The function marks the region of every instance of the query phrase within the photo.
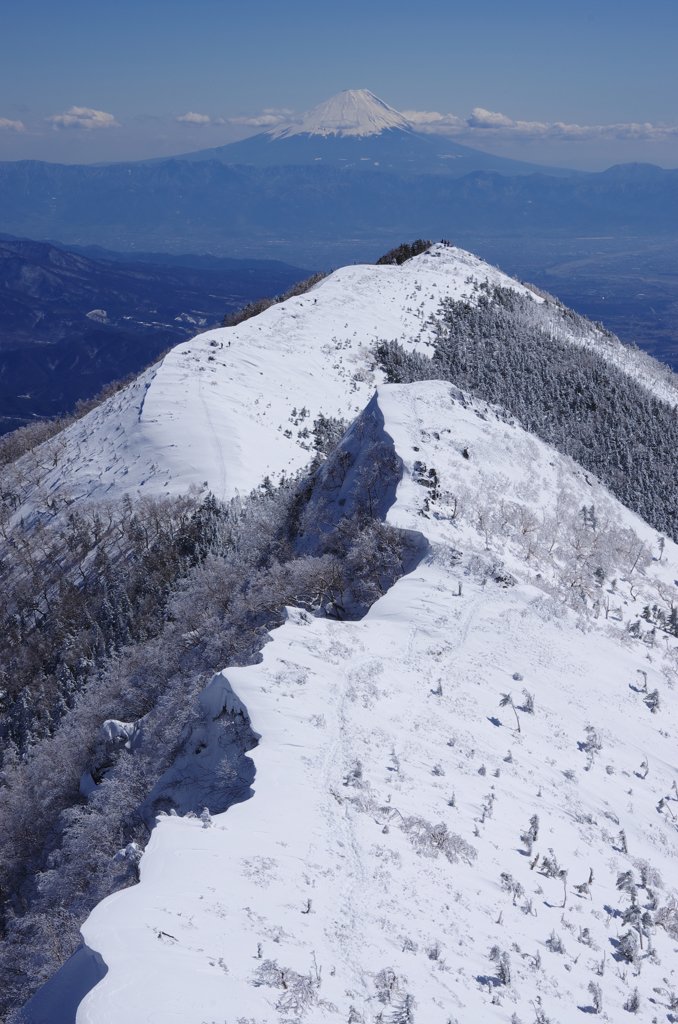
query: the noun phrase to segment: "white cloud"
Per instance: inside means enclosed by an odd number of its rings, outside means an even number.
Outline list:
[[[467,127],[467,122],[463,119],[450,114],[446,115],[442,115],[437,112],[413,111],[402,111],[403,116],[415,124],[423,125],[432,124],[443,126],[460,127]]]
[[[468,118],[460,118],[450,114],[442,115],[437,112],[417,111],[406,111],[402,113],[423,133],[436,134],[468,142],[498,139],[586,141],[597,140],[661,141],[678,137],[678,126],[629,123],[589,126],[559,122],[546,122],[514,120],[504,114],[476,107]]]
[[[231,124],[243,125],[254,127],[272,127],[284,122],[288,121],[288,117],[281,114],[266,113],[256,117],[246,118],[248,117],[230,118],[228,119]]]
[[[176,117],[174,121],[201,125],[210,124],[211,118],[207,115],[200,114],[188,111],[188,113]]]
[[[88,130],[121,127],[112,114],[85,107],[78,107],[74,106],[62,114],[52,115],[44,119],[50,122],[55,130],[62,128],[80,128]]]
[[[253,117],[237,117],[228,119],[231,124],[244,125],[244,126],[265,128],[274,127],[282,123],[287,123],[294,111],[286,108],[264,108],[263,114]]]
[[[469,127],[491,128],[506,127],[515,127],[516,123],[511,119],[500,113],[492,112],[479,107],[473,109],[470,118],[466,121]]]
[[[12,120],[4,118],[0,118],[0,130],[13,130],[19,132],[25,131],[25,125],[20,121]]]

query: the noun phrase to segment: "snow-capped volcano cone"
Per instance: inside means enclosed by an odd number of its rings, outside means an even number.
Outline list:
[[[488,154],[439,136],[419,134],[415,125],[402,114],[367,89],[347,89],[298,116],[243,141],[181,155],[181,159],[191,161],[217,160],[229,164],[248,164],[257,166],[298,165],[330,166],[345,169],[380,171],[395,174],[443,174],[459,177],[475,171],[494,171],[508,175],[530,174],[539,171],[552,174],[569,173]]]
[[[409,132],[415,131],[412,123],[400,113],[368,90],[345,90],[306,112],[298,119],[271,129],[264,133],[276,139],[302,134],[323,136],[334,135],[339,137],[380,135],[383,131],[396,129]]]

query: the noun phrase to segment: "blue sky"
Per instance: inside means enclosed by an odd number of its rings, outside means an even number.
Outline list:
[[[300,113],[344,88],[369,88],[396,109],[415,112],[425,129],[454,135],[459,141],[505,155],[547,163],[594,169],[634,159],[678,167],[675,46],[678,35],[677,0],[570,0],[556,4],[541,0],[486,0],[481,4],[451,0],[346,0],[340,2],[249,0],[135,0],[24,0],[10,4],[7,0],[0,13],[3,58],[0,71],[0,159],[39,159],[69,162],[134,159],[174,154],[232,141],[259,130],[252,122]]]

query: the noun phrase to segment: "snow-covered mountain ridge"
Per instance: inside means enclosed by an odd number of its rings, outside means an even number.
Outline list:
[[[672,968],[678,932],[676,895],[675,641],[638,617],[643,602],[675,600],[678,552],[668,541],[660,558],[655,533],[570,461],[492,411],[439,381],[381,388],[322,472],[318,497],[331,517],[360,499],[377,444],[391,443],[404,467],[388,522],[425,536],[431,548],[421,563],[356,623],[334,622],[294,610],[264,649],[262,664],[218,673],[203,696],[206,724],[185,747],[189,770],[219,744],[222,709],[245,708],[259,740],[253,798],[209,819],[161,817],[141,862],[141,884],[107,898],[82,928],[89,947],[101,953],[109,971],[78,1008],[77,1023],[168,1021],[264,1024],[286,1021],[417,1022],[536,1021],[566,1024],[599,1005],[605,1019],[617,1021],[639,992],[639,1020],[670,1019]],[[627,936],[645,913],[642,953]]]
[[[54,465],[41,475],[41,495],[74,498],[119,498],[125,493],[179,494],[192,485],[207,486],[223,500],[258,487],[265,475],[296,471],[309,461],[309,442],[302,434],[319,413],[353,419],[382,377],[372,371],[371,347],[380,338],[396,338],[409,347],[431,345],[434,335],[431,320],[443,298],[471,294],[473,279],[522,288],[495,268],[464,251],[436,245],[427,253],[398,267],[360,265],[339,269],[306,294],[276,305],[238,326],[209,331],[176,348],[132,384],[54,439]]]
[[[358,265],[339,269],[306,294],[277,305],[238,326],[209,331],[177,347],[133,383],[27,458],[17,468],[17,488],[23,499],[21,515],[38,506],[48,510],[78,501],[117,499],[126,494],[178,494],[195,485],[225,499],[259,486],[264,477],[294,472],[308,463],[311,444],[308,431],[318,414],[352,420],[384,377],[374,366],[373,345],[380,339],[397,340],[408,350],[432,354],[441,300],[478,297],[480,285],[497,286],[531,294],[520,284],[473,255],[454,247],[437,246],[399,266]],[[671,374],[651,359],[595,329],[583,336],[554,321],[554,330],[576,345],[590,346],[673,407],[678,399]]]
[[[145,757],[160,756],[160,771],[133,776],[146,822],[163,810],[211,809],[202,818],[161,816],[141,861],[141,883],[105,899],[84,924],[83,935],[108,972],[81,1002],[77,1021],[154,1020],[264,1024],[339,1019],[366,1024],[532,1020],[562,1024],[602,1003],[611,1020],[639,989],[641,1018],[671,1007],[670,963],[678,931],[674,876],[676,803],[673,794],[678,570],[675,546],[611,497],[595,476],[522,429],[516,417],[463,393],[448,379],[386,386],[376,365],[375,341],[397,339],[407,357],[440,353],[445,330],[444,299],[459,300],[461,318],[508,296],[527,322],[536,309],[565,343],[574,386],[590,364],[587,347],[644,387],[609,375],[623,401],[609,434],[620,447],[644,440],[626,475],[630,498],[642,486],[671,518],[671,458],[662,477],[646,464],[656,450],[637,424],[648,391],[670,403],[658,419],[672,438],[675,386],[669,372],[585,322],[565,311],[467,253],[441,244],[402,265],[344,267],[310,291],[236,327],[210,332],[180,346],[146,375],[5,472],[16,526],[7,536],[5,574],[17,572],[45,596],[27,610],[41,630],[54,610],[56,669],[47,664],[57,753],[73,734],[91,751],[102,719],[102,739],[129,739],[121,760],[91,762],[81,779],[82,804],[64,806],[70,845],[37,850],[35,883],[43,892],[78,883],[77,822],[95,839],[89,864],[103,876],[94,898],[36,903],[44,923],[54,905],[77,927],[98,898],[131,880],[140,849],[119,850],[109,885],[104,884],[116,844],[92,823]],[[254,560],[220,575],[219,552],[178,569],[181,601],[141,588],[139,600],[159,603],[150,641],[108,627],[131,610],[125,587],[126,533],[143,536],[145,495],[182,495],[190,485],[226,498],[307,466],[313,452],[309,428],[320,414],[355,420],[336,450],[291,496],[283,549],[254,544]],[[360,530],[383,517],[418,548],[419,562],[357,622],[329,620],[344,605],[303,600],[315,615],[292,608],[254,666],[256,647],[214,677],[181,739],[173,763],[157,784],[182,729],[154,732],[155,698],[179,676],[177,693],[197,693],[211,673],[241,651],[214,643],[204,661],[181,665],[197,634],[230,630],[229,616],[256,610],[246,591],[260,561],[273,558],[269,607],[279,615],[284,579],[326,549],[320,541],[343,523],[367,563],[375,552]],[[25,1010],[29,1024],[72,1024],[53,1015],[85,950]],[[62,599],[75,577],[103,591],[80,620]],[[123,509],[119,551],[96,548],[99,524]],[[230,729],[236,719],[248,744],[258,734],[251,771],[233,754]],[[47,677],[44,669],[13,689],[19,711]],[[41,581],[39,558],[63,559],[65,576]],[[93,671],[60,680],[81,649]],[[523,320],[507,321],[502,343],[518,345]],[[203,624],[201,588],[223,606]],[[550,350],[544,330],[532,336],[529,358]],[[100,621],[108,632],[89,646],[79,635]],[[254,778],[252,798],[220,813]],[[127,718],[114,696],[136,690]],[[241,621],[260,643],[262,618]],[[35,763],[49,765],[49,732]],[[407,566],[373,586],[383,593]],[[566,402],[558,423],[575,430]],[[87,759],[76,755],[75,786]],[[47,978],[39,944],[34,961]],[[87,722],[76,717],[82,695]]]

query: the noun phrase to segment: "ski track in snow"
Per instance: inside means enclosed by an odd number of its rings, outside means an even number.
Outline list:
[[[626,1019],[621,1006],[637,985],[643,996],[638,1020],[672,1020],[656,990],[672,988],[678,943],[658,927],[650,940],[657,953],[641,970],[613,959],[627,898],[616,890],[616,876],[642,858],[661,872],[660,905],[666,905],[676,883],[677,827],[657,806],[677,777],[674,675],[662,673],[662,646],[631,640],[620,623],[578,615],[544,593],[534,570],[509,543],[485,545],[479,532],[441,501],[427,508],[415,461],[436,469],[442,490],[463,492],[469,502],[520,501],[538,513],[553,510],[559,488],[571,491],[576,507],[593,503],[656,549],[656,534],[574,464],[532,436],[494,416],[482,403],[464,405],[447,383],[380,386],[375,402],[405,469],[388,522],[426,535],[431,547],[422,563],[396,584],[359,623],[322,620],[294,608],[263,650],[261,664],[217,673],[201,698],[214,722],[211,742],[219,743],[218,714],[235,692],[261,739],[250,755],[256,764],[254,796],[203,825],[199,818],[160,817],[141,862],[141,884],[111,896],[96,908],[82,929],[87,946],[100,952],[110,971],[79,1005],[77,1024],[261,1024],[334,1021],[434,1024],[533,1021],[539,1004],[552,1024],[580,1021],[592,1009],[588,983],[600,983],[608,1021]],[[402,824],[417,817],[457,834],[477,852],[476,860],[452,862],[434,849],[419,850]],[[535,812],[541,821],[534,853],[554,854],[568,873],[566,885],[531,866],[519,839]],[[511,708],[499,708],[500,695],[511,690],[518,705],[523,686],[535,695],[535,714],[520,713],[520,734]],[[678,574],[678,549],[667,541],[663,561],[646,570],[670,585]],[[487,953],[495,943],[511,956],[512,984],[501,985]],[[662,711],[651,715],[637,689],[641,668],[661,693]],[[309,980],[305,985],[287,973],[287,987],[260,984],[268,960]],[[614,594],[627,621],[642,610],[622,578]],[[603,746],[589,770],[582,744],[588,724],[599,730]],[[499,556],[518,584],[505,588],[493,581],[491,565]],[[509,872],[525,891],[515,902],[501,887],[500,872]],[[553,931],[561,937],[566,952],[552,952],[547,943]],[[594,872],[590,899],[573,890]],[[628,855],[620,850],[620,830],[626,832]],[[588,927],[592,947],[578,941]],[[594,972],[605,954],[605,973]]]

